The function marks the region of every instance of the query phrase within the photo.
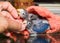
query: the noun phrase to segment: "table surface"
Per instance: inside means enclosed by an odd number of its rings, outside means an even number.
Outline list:
[[[17,37],[17,40],[15,41],[12,39],[5,37],[6,38],[2,37],[0,39],[0,43],[60,43],[60,34],[40,34],[37,36],[30,36],[29,38],[25,39],[24,36]]]

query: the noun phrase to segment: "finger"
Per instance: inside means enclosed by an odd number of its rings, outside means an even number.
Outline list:
[[[0,13],[2,9],[2,5],[0,5]]]
[[[0,2],[0,11],[3,9],[9,11],[14,18],[17,18],[18,16],[16,9],[8,2]]]
[[[11,15],[9,15],[11,14],[6,11],[2,11],[1,14],[5,17],[9,19],[15,20],[14,19]]]
[[[46,15],[45,12],[47,10],[42,7],[36,6],[32,6],[30,7],[29,7],[26,9],[27,11],[32,13],[36,13],[43,17]],[[44,10],[45,10],[45,11],[44,12]]]
[[[30,6],[32,7],[28,7],[26,10],[29,12],[33,12],[34,10],[34,6]]]
[[[16,21],[20,23],[21,23],[21,30],[19,31],[21,31],[25,30],[27,25],[27,21],[26,20],[22,21],[21,19]]]
[[[34,11],[38,13],[38,14],[42,13],[43,14],[44,10],[44,8],[43,7],[35,6],[30,6],[32,7],[28,7],[26,10],[29,12],[33,12]],[[46,10],[46,9],[45,8],[45,10]],[[43,12],[42,12],[42,11],[43,11]]]
[[[38,14],[43,17],[52,17],[53,15],[53,13],[52,13],[48,10],[45,8],[38,6],[30,6],[32,7],[28,7],[26,10],[29,12],[33,12],[32,13],[34,12]]]
[[[22,24],[22,27],[21,31],[25,30],[27,25],[27,21],[25,19]]]

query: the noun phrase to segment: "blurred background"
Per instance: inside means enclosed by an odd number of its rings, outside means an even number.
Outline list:
[[[7,1],[11,2],[14,7],[18,9],[21,8],[26,8],[33,5],[45,7],[46,8],[52,12],[56,14],[60,15],[60,0],[0,0],[1,1]]]

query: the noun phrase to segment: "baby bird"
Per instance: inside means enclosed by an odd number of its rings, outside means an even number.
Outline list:
[[[32,13],[28,13],[25,9],[18,9],[19,15],[19,16],[27,21],[27,27],[26,25],[27,30],[31,33],[42,33],[46,31],[49,27],[49,24],[47,20],[45,19],[41,19],[41,17],[37,15]]]

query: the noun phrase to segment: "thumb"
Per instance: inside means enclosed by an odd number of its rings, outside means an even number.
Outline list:
[[[35,10],[32,10],[36,7],[32,6],[30,8],[29,6],[26,10],[29,12],[33,12]]]

